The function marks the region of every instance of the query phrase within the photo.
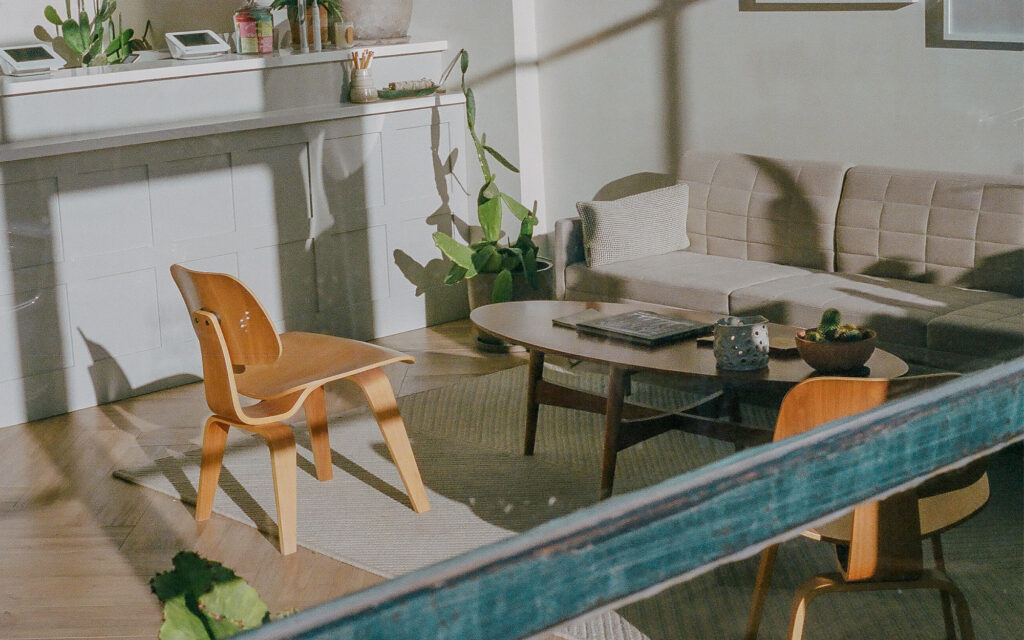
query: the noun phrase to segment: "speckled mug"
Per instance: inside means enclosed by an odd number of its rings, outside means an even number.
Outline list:
[[[730,371],[744,371],[761,369],[768,366],[769,358],[768,320],[762,316],[735,317],[729,316],[715,322],[713,349],[718,369]]]

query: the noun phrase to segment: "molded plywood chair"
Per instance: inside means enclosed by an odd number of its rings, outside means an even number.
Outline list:
[[[414,362],[411,356],[355,340],[301,332],[277,333],[258,299],[238,280],[226,274],[196,272],[174,264],[170,272],[183,296],[201,346],[206,397],[213,414],[206,422],[203,438],[200,476],[195,516],[200,521],[210,518],[229,427],[236,427],[262,435],[270,448],[281,552],[285,555],[296,551],[296,453],[292,428],[282,423],[303,408],[308,425],[318,480],[330,480],[333,476],[323,385],[331,381],[348,378],[361,388],[376,419],[407,491],[413,509],[419,513],[429,510],[428,500],[390,382],[380,367],[395,362]],[[256,404],[241,406],[239,394],[259,400]]]
[[[960,590],[945,573],[940,533],[962,522],[985,505],[989,497],[989,487],[983,461],[930,480],[913,489],[885,499],[856,507],[852,513],[816,529],[804,532],[803,536],[835,544],[841,569],[839,573],[820,574],[803,583],[796,593],[791,610],[789,639],[801,639],[809,602],[822,593],[880,590],[936,589],[940,592],[947,638],[956,639],[953,611],[954,601],[962,638],[973,640],[974,634],[967,602]],[[795,386],[782,402],[773,439],[778,440],[802,433],[824,423],[871,409],[894,397],[926,388],[953,378],[955,373],[892,380],[853,378],[814,378]],[[756,639],[778,548],[776,544],[763,551],[744,639]],[[922,540],[925,536],[931,539],[935,569],[923,570]]]

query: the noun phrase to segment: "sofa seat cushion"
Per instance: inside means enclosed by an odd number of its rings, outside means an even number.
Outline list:
[[[971,356],[1007,359],[1024,353],[1024,299],[1013,298],[1008,300],[997,300],[966,307],[935,318],[927,326],[927,348],[940,351],[966,354]]]
[[[670,253],[642,258],[591,268],[582,263],[571,264],[566,270],[566,296],[570,299],[598,299],[607,301],[630,300],[655,303],[683,308],[729,314],[729,294],[736,289],[770,282],[777,279],[811,274],[810,269],[731,258],[698,254],[687,251],[676,251]]]
[[[776,322],[804,327],[817,326],[823,310],[830,307],[838,309],[844,322],[865,326],[876,330],[882,344],[898,344],[924,348],[927,344],[927,326],[935,318],[975,305],[1012,299],[1005,294],[895,279],[842,273],[816,273],[785,278],[736,290],[731,296],[730,311],[736,315],[759,313]]]

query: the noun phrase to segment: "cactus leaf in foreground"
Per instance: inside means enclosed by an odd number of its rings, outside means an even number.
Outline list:
[[[159,640],[218,640],[261,626],[270,616],[266,605],[251,586],[231,570],[218,563],[201,557],[193,552],[182,551],[173,558],[174,570],[157,574],[150,581],[151,589],[164,604],[164,620],[159,632]]]
[[[210,591],[199,598],[199,608],[205,616],[209,627],[212,631],[215,639],[226,638],[236,635],[241,632],[261,626],[269,613],[266,605],[259,597],[257,591],[240,578],[229,582],[215,584]]]
[[[164,602],[163,615],[164,619],[158,633],[159,640],[208,640],[210,637],[201,619],[188,608],[184,594]]]

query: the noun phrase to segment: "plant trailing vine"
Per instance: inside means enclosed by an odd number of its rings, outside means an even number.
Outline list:
[[[476,102],[472,89],[466,85],[466,74],[469,64],[469,53],[463,49],[459,55],[462,77],[461,88],[466,100],[467,125],[485,181],[477,196],[477,216],[484,239],[467,245],[440,231],[433,234],[434,243],[453,263],[444,280],[445,284],[454,284],[482,273],[497,274],[491,296],[492,302],[505,302],[511,299],[513,287],[513,272],[523,272],[530,285],[535,289],[539,286],[537,271],[537,247],[532,238],[534,227],[538,223],[536,200],[532,211],[499,189],[488,160],[489,156],[514,173],[519,173],[519,169],[486,143],[486,134],[478,135],[476,129]],[[519,234],[513,244],[510,239],[507,245],[499,244],[502,237],[501,222],[505,206],[520,223]]]

